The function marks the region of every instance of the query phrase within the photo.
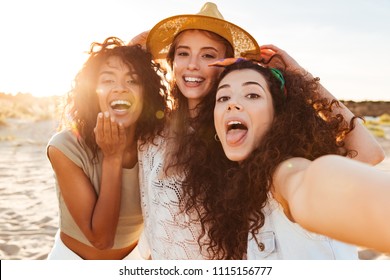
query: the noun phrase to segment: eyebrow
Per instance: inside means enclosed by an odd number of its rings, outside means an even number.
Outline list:
[[[215,48],[210,46],[205,46],[207,47],[202,47],[201,50],[212,50],[216,52],[217,52],[219,51]],[[190,47],[185,45],[180,45],[178,46],[177,46],[176,50],[181,49],[179,48],[190,49]]]
[[[101,72],[100,71],[99,76],[106,74],[110,75],[114,75],[115,74],[114,71],[113,71],[106,70]],[[135,71],[129,71],[125,74],[127,75],[134,76],[138,76],[138,73]]]
[[[264,92],[265,90],[264,88],[260,83],[252,81],[249,81],[242,84],[242,86],[256,85],[263,89]],[[228,88],[231,86],[228,84],[224,84],[220,86],[217,89],[218,92],[221,89]]]
[[[252,85],[256,85],[262,88],[264,92],[265,90],[264,88],[260,83],[252,81],[249,81],[242,84],[244,86]]]
[[[217,89],[218,92],[220,89],[228,88],[231,86],[229,84],[226,84],[219,86]]]

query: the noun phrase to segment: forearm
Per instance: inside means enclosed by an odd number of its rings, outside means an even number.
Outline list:
[[[122,173],[122,157],[109,157],[111,158],[104,157],[102,164],[102,174],[100,190],[96,203],[91,222],[92,230],[96,243],[95,247],[110,248],[113,246],[116,231],[119,218],[121,201]]]
[[[370,132],[365,127],[360,119],[356,119],[354,123],[356,127],[345,137],[345,144],[347,149],[357,151],[357,156],[353,159],[363,162],[367,163],[371,165],[375,165],[379,163],[383,160],[385,155],[383,149]],[[340,107],[334,107],[333,115],[341,114],[348,123],[349,123],[355,115],[341,102],[339,101]],[[325,87],[320,84],[320,88],[319,92],[321,97],[329,99],[329,100],[336,99]],[[313,78],[311,74],[307,73],[307,78]]]
[[[355,123],[356,127],[352,132],[348,134],[345,140],[346,148],[357,151],[358,155],[354,159],[373,165],[374,165],[380,162],[384,159],[384,152],[379,144],[371,134],[360,122],[356,121]],[[264,45],[260,47],[262,58],[269,67],[274,67],[278,68],[280,64],[280,59],[270,59],[277,55],[283,60],[282,66],[288,71],[304,76],[306,80],[311,80],[314,78],[311,74],[289,55],[283,50],[273,45]],[[335,108],[334,114],[341,114],[347,122],[350,122],[354,115],[345,105],[340,103],[341,107],[339,108]],[[319,90],[320,96],[332,100],[336,98],[324,87],[320,83],[320,88]]]
[[[361,163],[337,156],[327,156],[315,160],[304,172],[303,179],[301,184],[289,199],[291,212],[296,221],[309,230],[349,243],[372,248],[381,251],[390,252],[390,225],[388,221],[390,214],[390,174]]]

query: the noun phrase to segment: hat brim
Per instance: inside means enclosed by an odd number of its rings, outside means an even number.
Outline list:
[[[166,58],[169,49],[176,35],[185,30],[196,29],[209,31],[217,34],[226,39],[234,48],[235,57],[259,58],[260,54],[260,49],[258,44],[254,38],[250,34],[240,27],[234,24],[224,20],[212,17],[200,15],[179,15],[164,19],[155,25],[150,31],[147,38],[146,46],[155,59],[162,59]]]

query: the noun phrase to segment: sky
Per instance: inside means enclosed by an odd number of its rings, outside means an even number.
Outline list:
[[[285,50],[313,75],[320,77],[322,83],[337,99],[358,101],[367,100],[383,100],[390,101],[390,0],[274,0],[214,0],[225,19],[245,29],[255,37],[259,44],[273,44]],[[0,0],[0,92],[15,94],[19,92],[32,94],[36,96],[62,95],[70,90],[73,79],[87,57],[87,52],[92,42],[102,42],[106,37],[117,36],[126,42],[143,31],[150,29],[158,22],[167,17],[180,14],[196,14],[206,1],[202,0],[51,0]]]

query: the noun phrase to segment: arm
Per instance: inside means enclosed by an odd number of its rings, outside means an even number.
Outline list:
[[[128,44],[130,47],[130,45],[134,45],[138,44],[142,46],[143,49],[146,49],[146,45],[147,37],[149,33],[149,30],[148,30],[139,34],[131,39]]]
[[[356,120],[355,123],[355,128],[347,136],[345,140],[346,148],[352,150],[356,150],[359,154],[353,159],[373,165],[380,163],[384,159],[385,155],[382,148],[371,133],[366,129],[360,120]],[[286,70],[291,71],[297,71],[309,79],[313,79],[313,76],[303,68],[290,56],[284,51],[272,45],[261,46],[261,56],[267,62],[273,55],[277,54],[282,57],[287,66]],[[341,114],[344,118],[348,123],[355,115],[341,102],[339,102],[341,108],[334,108],[334,115]],[[332,99],[336,99],[327,89],[320,84],[320,93],[322,97],[332,100]],[[269,66],[274,67],[276,62],[271,61]]]
[[[390,253],[390,223],[388,222],[390,213],[390,174],[365,164],[342,157],[333,155],[328,155],[312,161],[300,158],[293,158],[282,163],[275,172],[274,183],[276,198],[284,207],[287,213],[291,213],[292,220],[297,222],[308,230],[342,241]]]
[[[49,147],[48,151],[49,157],[65,202],[73,218],[81,230],[94,247],[101,250],[111,248],[113,244],[119,216],[121,197],[122,173],[122,160],[123,154],[125,133],[123,128],[110,121],[110,118],[98,118],[97,126],[95,131],[97,142],[103,152],[102,175],[100,190],[100,195],[96,194],[95,190],[88,177],[81,168],[74,163],[55,147]]]

